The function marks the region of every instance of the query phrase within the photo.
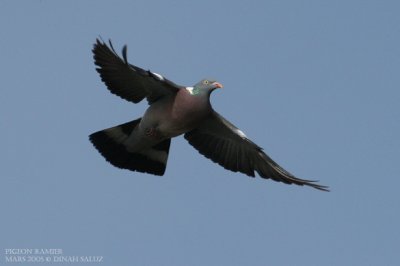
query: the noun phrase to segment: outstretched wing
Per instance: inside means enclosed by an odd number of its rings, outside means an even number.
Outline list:
[[[136,66],[129,64],[127,60],[127,48],[125,45],[122,50],[123,59],[116,53],[112,45],[111,41],[109,41],[109,46],[104,42],[97,39],[93,49],[94,61],[97,66],[96,70],[100,75],[102,80],[110,91],[124,99],[132,102],[137,103],[146,98],[150,104],[165,96],[172,95],[176,93],[182,87],[165,78],[159,74],[149,71],[144,70]]]
[[[304,185],[313,187],[320,190],[328,191],[328,187],[316,184],[315,181],[299,179],[294,176],[285,170],[274,161],[257,145],[247,138],[244,133],[220,115],[214,111],[209,118],[204,121],[199,127],[185,134],[185,139],[203,155],[227,169],[236,172],[241,172],[249,176],[254,177],[256,171],[262,178],[271,179],[288,184]]]

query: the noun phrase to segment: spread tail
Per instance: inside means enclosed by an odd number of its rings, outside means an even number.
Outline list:
[[[136,152],[129,151],[125,142],[129,137],[132,132],[139,123],[141,119],[140,117],[139,119],[123,124],[96,132],[90,135],[89,138],[92,143],[95,147],[103,156],[106,160],[116,167],[124,169],[157,175],[163,175],[165,172],[171,139],[167,139],[157,144],[150,148]]]

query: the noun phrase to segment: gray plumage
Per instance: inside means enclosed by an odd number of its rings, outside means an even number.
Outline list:
[[[93,48],[94,60],[102,80],[111,92],[126,100],[137,103],[146,98],[150,106],[144,113],[143,117],[127,123],[93,133],[89,137],[93,144],[106,160],[117,167],[130,170],[158,175],[164,175],[166,167],[171,138],[184,134],[186,140],[203,155],[227,169],[236,172],[241,172],[254,178],[256,172],[263,178],[270,179],[288,184],[306,185],[321,190],[328,191],[327,187],[315,183],[315,181],[299,179],[282,168],[267,155],[240,130],[220,115],[214,111],[210,103],[210,94],[215,90],[223,86],[214,80],[204,79],[192,87],[185,87],[176,84],[157,73],[144,70],[128,63],[126,45],[122,50],[122,58],[117,55],[110,41],[108,45],[98,39]]]

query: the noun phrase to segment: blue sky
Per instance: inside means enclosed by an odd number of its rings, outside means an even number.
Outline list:
[[[400,225],[399,205],[400,111],[400,22],[398,1],[197,1],[0,1],[1,54],[0,140],[1,178],[0,199],[2,206],[0,233],[1,262],[5,261],[4,248],[61,248],[64,255],[102,255],[105,265],[399,265]],[[212,103],[215,109],[241,129],[287,170],[302,178],[317,179],[333,191],[326,193],[304,187],[291,186],[227,171],[198,154],[182,137],[173,140],[166,175],[158,177],[118,169],[105,162],[88,141],[89,133],[141,117],[147,103],[134,105],[109,93],[95,71],[91,50],[97,36],[111,38],[118,52],[127,43],[129,62],[157,72],[180,84],[192,85],[205,77],[215,77],[225,88],[212,94]]]

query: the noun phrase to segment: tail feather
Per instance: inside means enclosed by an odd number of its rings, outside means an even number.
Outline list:
[[[167,139],[148,149],[137,152],[133,152],[128,149],[124,143],[128,138],[141,119],[139,119],[120,125],[93,133],[89,137],[90,140],[95,147],[103,156],[106,160],[116,167],[124,169],[157,175],[163,175],[165,172],[171,139]]]

